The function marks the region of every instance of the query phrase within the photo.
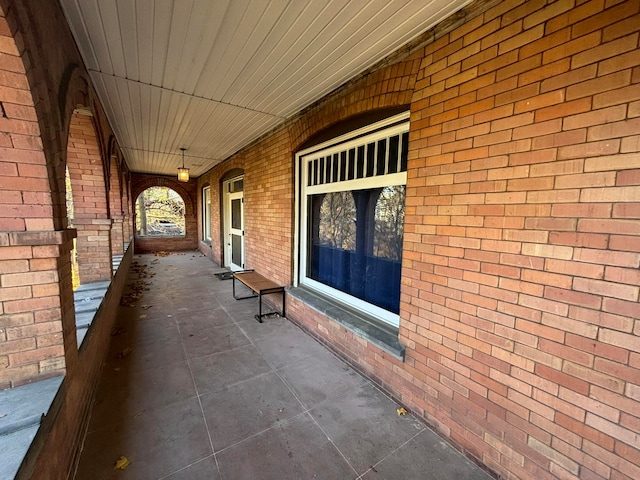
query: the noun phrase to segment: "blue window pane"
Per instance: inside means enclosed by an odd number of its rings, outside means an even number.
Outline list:
[[[401,260],[404,217],[405,186],[396,186],[348,192],[338,192],[311,196],[311,217],[309,276],[313,279],[338,290],[394,313],[399,313]]]

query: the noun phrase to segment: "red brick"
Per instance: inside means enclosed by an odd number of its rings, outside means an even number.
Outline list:
[[[591,32],[594,32],[600,29],[608,26],[620,20],[631,16],[638,12],[638,6],[633,2],[623,2],[623,3],[592,16],[575,24],[573,28],[573,34],[574,38],[580,37]]]
[[[614,105],[623,104],[627,103],[631,101],[640,99],[640,84],[633,84],[621,88],[611,89],[602,93],[596,92],[593,98],[593,108],[602,108]],[[617,76],[622,76],[625,72],[618,72]]]
[[[589,391],[589,384],[585,381],[539,363],[536,367],[535,373],[541,377],[548,380],[561,385],[571,390],[584,395],[587,395]]]
[[[570,57],[576,54],[596,47],[600,42],[601,35],[600,32],[595,32],[590,34],[565,43],[563,43],[554,48],[547,50],[543,53],[543,63],[546,64],[556,61],[563,58]]]

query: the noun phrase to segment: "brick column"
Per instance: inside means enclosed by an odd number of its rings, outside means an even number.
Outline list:
[[[120,255],[124,253],[124,243],[125,239],[124,234],[124,215],[113,215],[112,218],[111,239],[112,255]]]
[[[57,231],[23,232],[0,232],[0,344],[0,389],[16,386],[42,378],[64,373],[69,361],[74,362],[77,354],[73,297],[71,277],[70,252],[76,232],[72,229]]]
[[[112,263],[110,241],[111,243],[111,219],[90,219],[76,218],[73,220],[74,226],[78,231],[77,253],[80,283],[83,284],[100,281],[111,280],[112,272]]]

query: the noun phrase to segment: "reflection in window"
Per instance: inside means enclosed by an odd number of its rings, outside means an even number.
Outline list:
[[[308,276],[314,280],[394,313],[399,313],[400,282],[405,196],[404,184],[390,187],[312,195],[311,207],[310,258]]]
[[[388,260],[400,261],[402,256],[403,229],[404,223],[405,186],[391,186],[383,189],[376,204],[375,211],[374,254],[377,257],[387,258]]]
[[[140,194],[136,202],[136,232],[137,236],[185,236],[185,206],[184,202],[178,193],[171,189],[166,187],[150,187]]]
[[[356,234],[355,219],[356,210],[354,201],[351,192],[336,192],[325,195],[320,208],[319,239],[320,244],[345,250],[355,250],[355,238]]]

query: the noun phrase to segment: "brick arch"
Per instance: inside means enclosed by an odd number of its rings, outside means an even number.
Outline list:
[[[109,185],[109,215],[112,221],[111,236],[112,254],[124,254],[124,231],[123,227],[124,219],[124,209],[123,205],[121,159],[118,153],[115,137],[111,136],[107,149],[107,158],[110,159],[109,178],[108,187]]]
[[[134,235],[136,252],[151,252],[161,250],[173,251],[194,250],[198,248],[198,225],[196,200],[198,195],[197,182],[193,181],[185,183],[179,182],[173,177],[162,177],[140,174],[133,174],[132,177],[130,206],[133,208],[140,194],[148,188],[156,186],[171,188],[181,197],[185,205],[185,237],[139,237]],[[136,232],[133,223],[135,219],[135,209],[132,215],[132,232]]]
[[[132,188],[132,204],[135,204],[140,193],[151,187],[157,186],[170,188],[180,195],[185,204],[185,217],[194,215],[195,210],[194,199],[190,192],[183,187],[183,183],[177,181],[166,177],[150,177],[136,183]]]
[[[363,75],[354,80],[334,94],[324,98],[304,111],[289,128],[289,133],[293,150],[297,151],[302,145],[319,132],[348,119],[371,111],[389,109],[411,104],[414,88],[422,59],[415,56],[408,59]]]
[[[111,247],[110,237],[111,223],[106,186],[105,169],[98,137],[94,125],[92,115],[86,110],[77,109],[70,117],[66,162],[70,177],[74,209],[73,225],[77,230],[77,249],[78,266],[81,284],[105,280],[110,280],[112,272]]]

